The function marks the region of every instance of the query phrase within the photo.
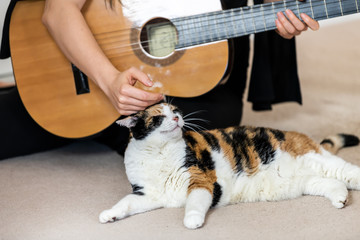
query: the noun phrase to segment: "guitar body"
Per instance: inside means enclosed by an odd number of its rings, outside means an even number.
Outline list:
[[[155,84],[149,91],[160,92],[170,96],[187,97],[198,96],[209,91],[217,85],[221,79],[226,78],[228,67],[228,45],[226,40],[219,42],[174,51],[165,56],[155,57],[144,50],[141,44],[141,30],[146,23],[154,19],[167,19],[175,17],[217,10],[222,9],[219,0],[197,0],[203,7],[193,7],[194,1],[184,0],[132,0],[122,1],[122,5],[116,2],[113,10],[106,6],[103,0],[88,0],[83,9],[83,14],[98,43],[112,63],[122,72],[131,67],[136,67],[148,74]],[[16,83],[22,100],[27,110],[34,120],[46,130],[56,135],[69,138],[80,138],[89,136],[99,132],[109,126],[119,117],[119,113],[115,110],[107,98],[100,89],[89,80],[88,85],[89,92],[81,94],[77,93],[74,78],[74,71],[70,63],[58,48],[41,21],[42,14],[44,7],[44,1],[34,0],[18,2],[13,12],[10,27],[10,43],[13,67]],[[137,83],[137,87],[144,87]]]

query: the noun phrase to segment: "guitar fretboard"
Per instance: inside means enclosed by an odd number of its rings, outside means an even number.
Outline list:
[[[264,4],[226,10],[172,19],[171,22],[177,27],[179,39],[175,49],[178,49],[227,39],[276,29],[275,20],[277,18],[276,13],[288,9],[292,10],[297,17],[301,19],[300,13],[304,13],[316,20],[323,20],[356,13],[359,13],[360,5],[360,0],[307,0],[303,2],[292,0],[286,0],[282,1]]]

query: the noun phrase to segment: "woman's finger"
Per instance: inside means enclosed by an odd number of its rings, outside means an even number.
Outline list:
[[[281,36],[286,39],[290,39],[294,36],[290,34],[285,30],[285,29],[282,23],[277,19],[276,18],[275,23],[277,27],[276,32]]]
[[[313,19],[306,14],[305,13],[301,13],[300,15],[303,20],[306,24],[311,29],[315,31],[319,29],[320,27],[319,22]]]
[[[301,32],[307,30],[307,28],[306,24],[305,24],[289,9],[288,8],[285,12],[287,17],[291,23],[296,29],[297,30]]]
[[[300,31],[296,29],[294,25],[288,20],[282,12],[278,12],[277,15],[278,19],[282,25],[284,30],[289,34],[293,36],[299,35],[300,33]],[[280,29],[279,30],[280,32]]]

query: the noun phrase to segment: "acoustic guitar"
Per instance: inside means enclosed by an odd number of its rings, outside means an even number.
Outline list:
[[[231,52],[227,39],[275,29],[276,13],[290,8],[299,18],[302,12],[317,20],[327,19],[359,12],[360,0],[308,0],[304,2],[289,0],[222,11],[220,0],[122,0],[121,4],[116,1],[112,10],[103,0],[89,0],[81,10],[96,40],[110,61],[121,71],[133,66],[138,68],[148,74],[155,84],[152,88],[146,88],[140,84],[136,86],[152,91],[163,93],[170,96],[193,97],[203,94],[215,87],[220,81],[226,79],[232,67]],[[42,13],[44,8],[44,1],[36,0],[18,1],[13,12],[10,27],[10,44],[15,80],[25,107],[34,120],[46,130],[56,135],[69,138],[80,138],[89,136],[99,132],[114,122],[119,115],[102,91],[75,66],[69,62],[59,49],[41,22]]]

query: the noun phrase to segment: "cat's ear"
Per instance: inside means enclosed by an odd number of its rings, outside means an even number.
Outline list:
[[[127,117],[123,119],[116,121],[117,124],[121,126],[126,126],[124,127],[130,128],[135,126],[138,119],[138,117],[134,116],[130,116],[128,117]]]

